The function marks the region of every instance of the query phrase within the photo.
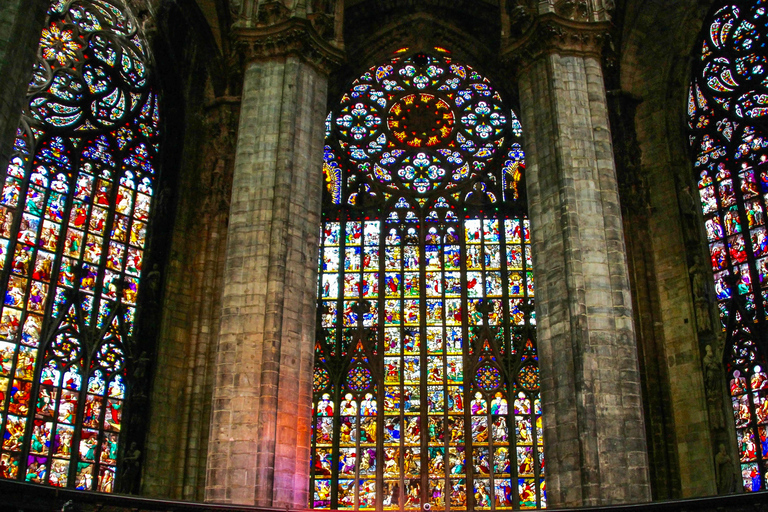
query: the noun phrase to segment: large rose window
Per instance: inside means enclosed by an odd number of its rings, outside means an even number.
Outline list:
[[[327,118],[324,174],[326,179],[318,284],[318,328],[315,349],[311,508],[337,510],[508,510],[546,507],[545,465],[535,336],[534,285],[529,227],[521,194],[524,165],[520,124],[487,79],[444,54],[438,57],[419,55],[398,58],[373,68],[354,81]]]
[[[768,319],[768,230],[765,213],[768,208],[768,137],[765,132],[768,115],[768,55],[765,48],[768,31],[768,10],[762,2],[746,1],[716,2],[701,36],[700,61],[696,64],[688,98],[688,117],[691,144],[714,281],[714,292],[720,312],[722,326],[727,334],[725,363],[733,410],[743,488],[747,491],[760,491],[766,488],[768,473],[768,386],[765,371],[765,354],[754,340],[757,325]]]
[[[354,82],[350,92],[344,95],[340,106],[329,118],[326,129],[337,134],[338,147],[326,147],[326,163],[332,168],[337,166],[341,155],[346,155],[351,169],[358,175],[344,186],[361,188],[367,193],[375,194],[383,188],[421,197],[451,189],[466,190],[486,190],[485,186],[473,187],[474,182],[493,180],[489,172],[491,163],[503,146],[511,124],[518,125],[513,113],[503,109],[500,95],[489,84],[488,80],[470,67],[456,63],[451,58],[417,55],[372,69]],[[326,168],[326,178],[331,182],[334,178]]]

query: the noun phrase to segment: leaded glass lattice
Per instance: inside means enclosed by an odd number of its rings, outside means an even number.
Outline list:
[[[150,87],[147,63],[150,57],[133,21],[119,3],[106,0],[56,0],[51,4],[39,44],[39,52],[9,167],[5,171],[0,208],[0,283],[6,290],[0,321],[0,477],[63,487],[112,493],[117,482],[128,364],[133,335],[138,292],[154,183],[159,119],[158,99]]]
[[[486,78],[445,55],[412,54],[373,68],[354,81],[326,120],[325,176],[326,190],[321,242],[312,447],[311,507],[338,509],[416,510],[428,503],[436,510],[539,508],[546,505],[544,463],[533,306],[534,295],[530,240],[522,187],[524,164],[518,120]]]
[[[737,436],[743,487],[748,491],[764,490],[768,468],[768,404],[766,400],[764,334],[762,325],[768,318],[768,239],[765,218],[768,184],[768,139],[765,134],[768,106],[766,51],[768,13],[762,1],[716,2],[702,33],[699,61],[696,66],[688,97],[688,119],[699,192],[714,276],[716,294],[722,325],[727,334],[725,362]]]
[[[756,343],[752,329],[740,322],[736,322],[729,336],[731,342],[726,356],[727,364],[728,387],[732,404],[737,436],[738,451],[743,488],[747,491],[759,491],[765,488],[766,461],[768,463],[768,379],[765,362]]]

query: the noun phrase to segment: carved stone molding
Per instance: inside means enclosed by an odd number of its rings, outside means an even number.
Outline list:
[[[234,26],[239,27],[267,26],[276,24],[285,20],[293,16],[293,11],[285,5],[284,0],[229,0],[230,10],[233,16]]]
[[[345,53],[327,42],[317,33],[310,20],[293,17],[273,25],[251,28],[239,27],[233,28],[234,49],[239,55],[243,65],[253,61],[266,60],[289,55],[295,55],[325,74],[329,73],[334,69],[342,64],[345,59]]]
[[[210,218],[216,215],[228,217],[230,204],[236,140],[241,97],[220,97],[205,105],[205,148],[202,154],[200,174],[201,196],[205,198],[202,205],[202,211]]]
[[[600,58],[611,27],[610,22],[584,22],[564,18],[554,13],[547,13],[538,16],[523,35],[508,44],[502,51],[502,58],[509,63],[518,73],[541,56],[555,54]]]
[[[256,13],[255,12],[252,22],[257,26],[270,26],[275,25],[290,18],[292,13],[290,9],[281,1],[269,1],[265,2],[259,2]]]
[[[450,48],[453,59],[466,63],[480,62],[492,67],[498,54],[481,41],[448,22],[435,18],[431,13],[417,12],[400,18],[393,23],[384,24],[366,34],[365,38],[353,40],[354,51],[349,52],[353,67],[364,68],[392,59],[394,48],[409,48],[408,52],[398,55],[404,57],[420,52],[433,53],[436,46]]]
[[[555,3],[555,11],[562,16],[573,20],[586,21],[589,19],[591,12],[590,3],[586,0],[560,0]]]

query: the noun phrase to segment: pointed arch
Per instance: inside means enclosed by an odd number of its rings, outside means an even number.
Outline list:
[[[733,410],[743,488],[748,491],[755,492],[765,489],[764,480],[768,458],[768,376],[765,355],[755,335],[755,327],[747,325],[743,320],[745,312],[735,309],[732,315],[726,340],[726,351],[725,358],[726,377]]]
[[[43,484],[104,492],[115,491],[120,446],[124,439],[123,414],[128,385],[126,369],[134,336],[139,288],[156,172],[155,161],[159,146],[160,105],[152,86],[151,57],[132,17],[121,2],[110,0],[52,0],[40,38],[38,56],[9,165],[4,175],[0,211],[0,285],[6,289],[0,320],[0,421],[0,477]]]
[[[768,16],[762,2],[746,1],[716,2],[700,35],[699,60],[695,65],[688,95],[688,126],[708,244],[721,323],[726,333],[725,357],[726,378],[733,409],[743,487],[748,491],[763,490],[768,472],[768,404],[765,397],[765,352],[766,334],[762,325],[768,317],[768,235],[765,216],[768,184],[768,139],[765,132],[768,115],[764,77],[768,71],[764,41],[768,36],[765,21]]]
[[[326,120],[324,221],[321,235],[317,345],[315,371],[311,507],[371,510],[381,503],[384,509],[477,509],[496,510],[546,507],[546,493],[535,343],[534,289],[528,223],[523,191],[524,167],[520,123],[487,78],[456,60],[442,47],[430,54],[404,49],[393,59],[374,67],[352,82]]]
[[[82,391],[87,378],[85,368],[89,357],[87,341],[83,337],[82,315],[75,304],[71,304],[60,316],[54,332],[43,349],[42,369],[38,381],[38,400],[34,410],[35,422],[30,449],[30,458],[27,462],[25,480],[37,483],[47,483],[54,486],[67,487],[72,478],[76,457],[80,437],[79,418],[83,409]]]

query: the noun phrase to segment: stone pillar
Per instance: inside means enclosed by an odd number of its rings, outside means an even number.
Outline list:
[[[305,508],[308,502],[311,402],[316,300],[316,280],[321,203],[324,120],[326,113],[327,68],[341,61],[341,54],[318,37],[309,20],[293,17],[258,28],[235,29],[246,63],[243,85],[225,263],[221,319],[214,381],[212,421],[208,455],[206,501],[274,507]]]
[[[195,144],[188,141],[179,182],[175,224],[172,234],[171,255],[165,269],[165,291],[163,303],[152,303],[148,309],[153,330],[160,323],[157,358],[157,372],[151,397],[152,410],[141,489],[143,495],[202,502],[204,495],[208,436],[210,424],[214,366],[221,310],[221,294],[236,131],[240,98],[220,97],[202,107],[198,115],[190,116],[185,126]],[[162,307],[162,324],[158,315]]]
[[[641,164],[643,160],[636,131],[637,107],[643,103],[641,99],[624,91],[614,89],[608,91],[608,106],[622,215],[633,304],[633,315],[641,377],[651,485],[654,500],[680,498],[680,468],[676,454],[676,437],[673,404],[670,392],[670,379],[660,318],[662,300],[659,293],[659,272],[655,263],[654,244],[649,242],[658,236],[652,227],[655,212],[650,203],[650,179]],[[618,69],[614,69],[614,77],[606,76],[606,86],[617,79]],[[662,215],[669,223],[669,211]],[[671,256],[680,257],[675,251]]]
[[[5,169],[12,149],[16,131],[18,127],[32,73],[41,34],[49,2],[45,0],[4,0],[0,6],[0,92],[0,164],[0,168]]]
[[[506,48],[517,67],[523,127],[526,135],[526,175],[533,244],[544,428],[547,463],[548,505],[555,507],[591,506],[651,501],[639,371],[620,207],[599,53],[606,24],[575,22],[550,13],[538,16],[527,36]]]

